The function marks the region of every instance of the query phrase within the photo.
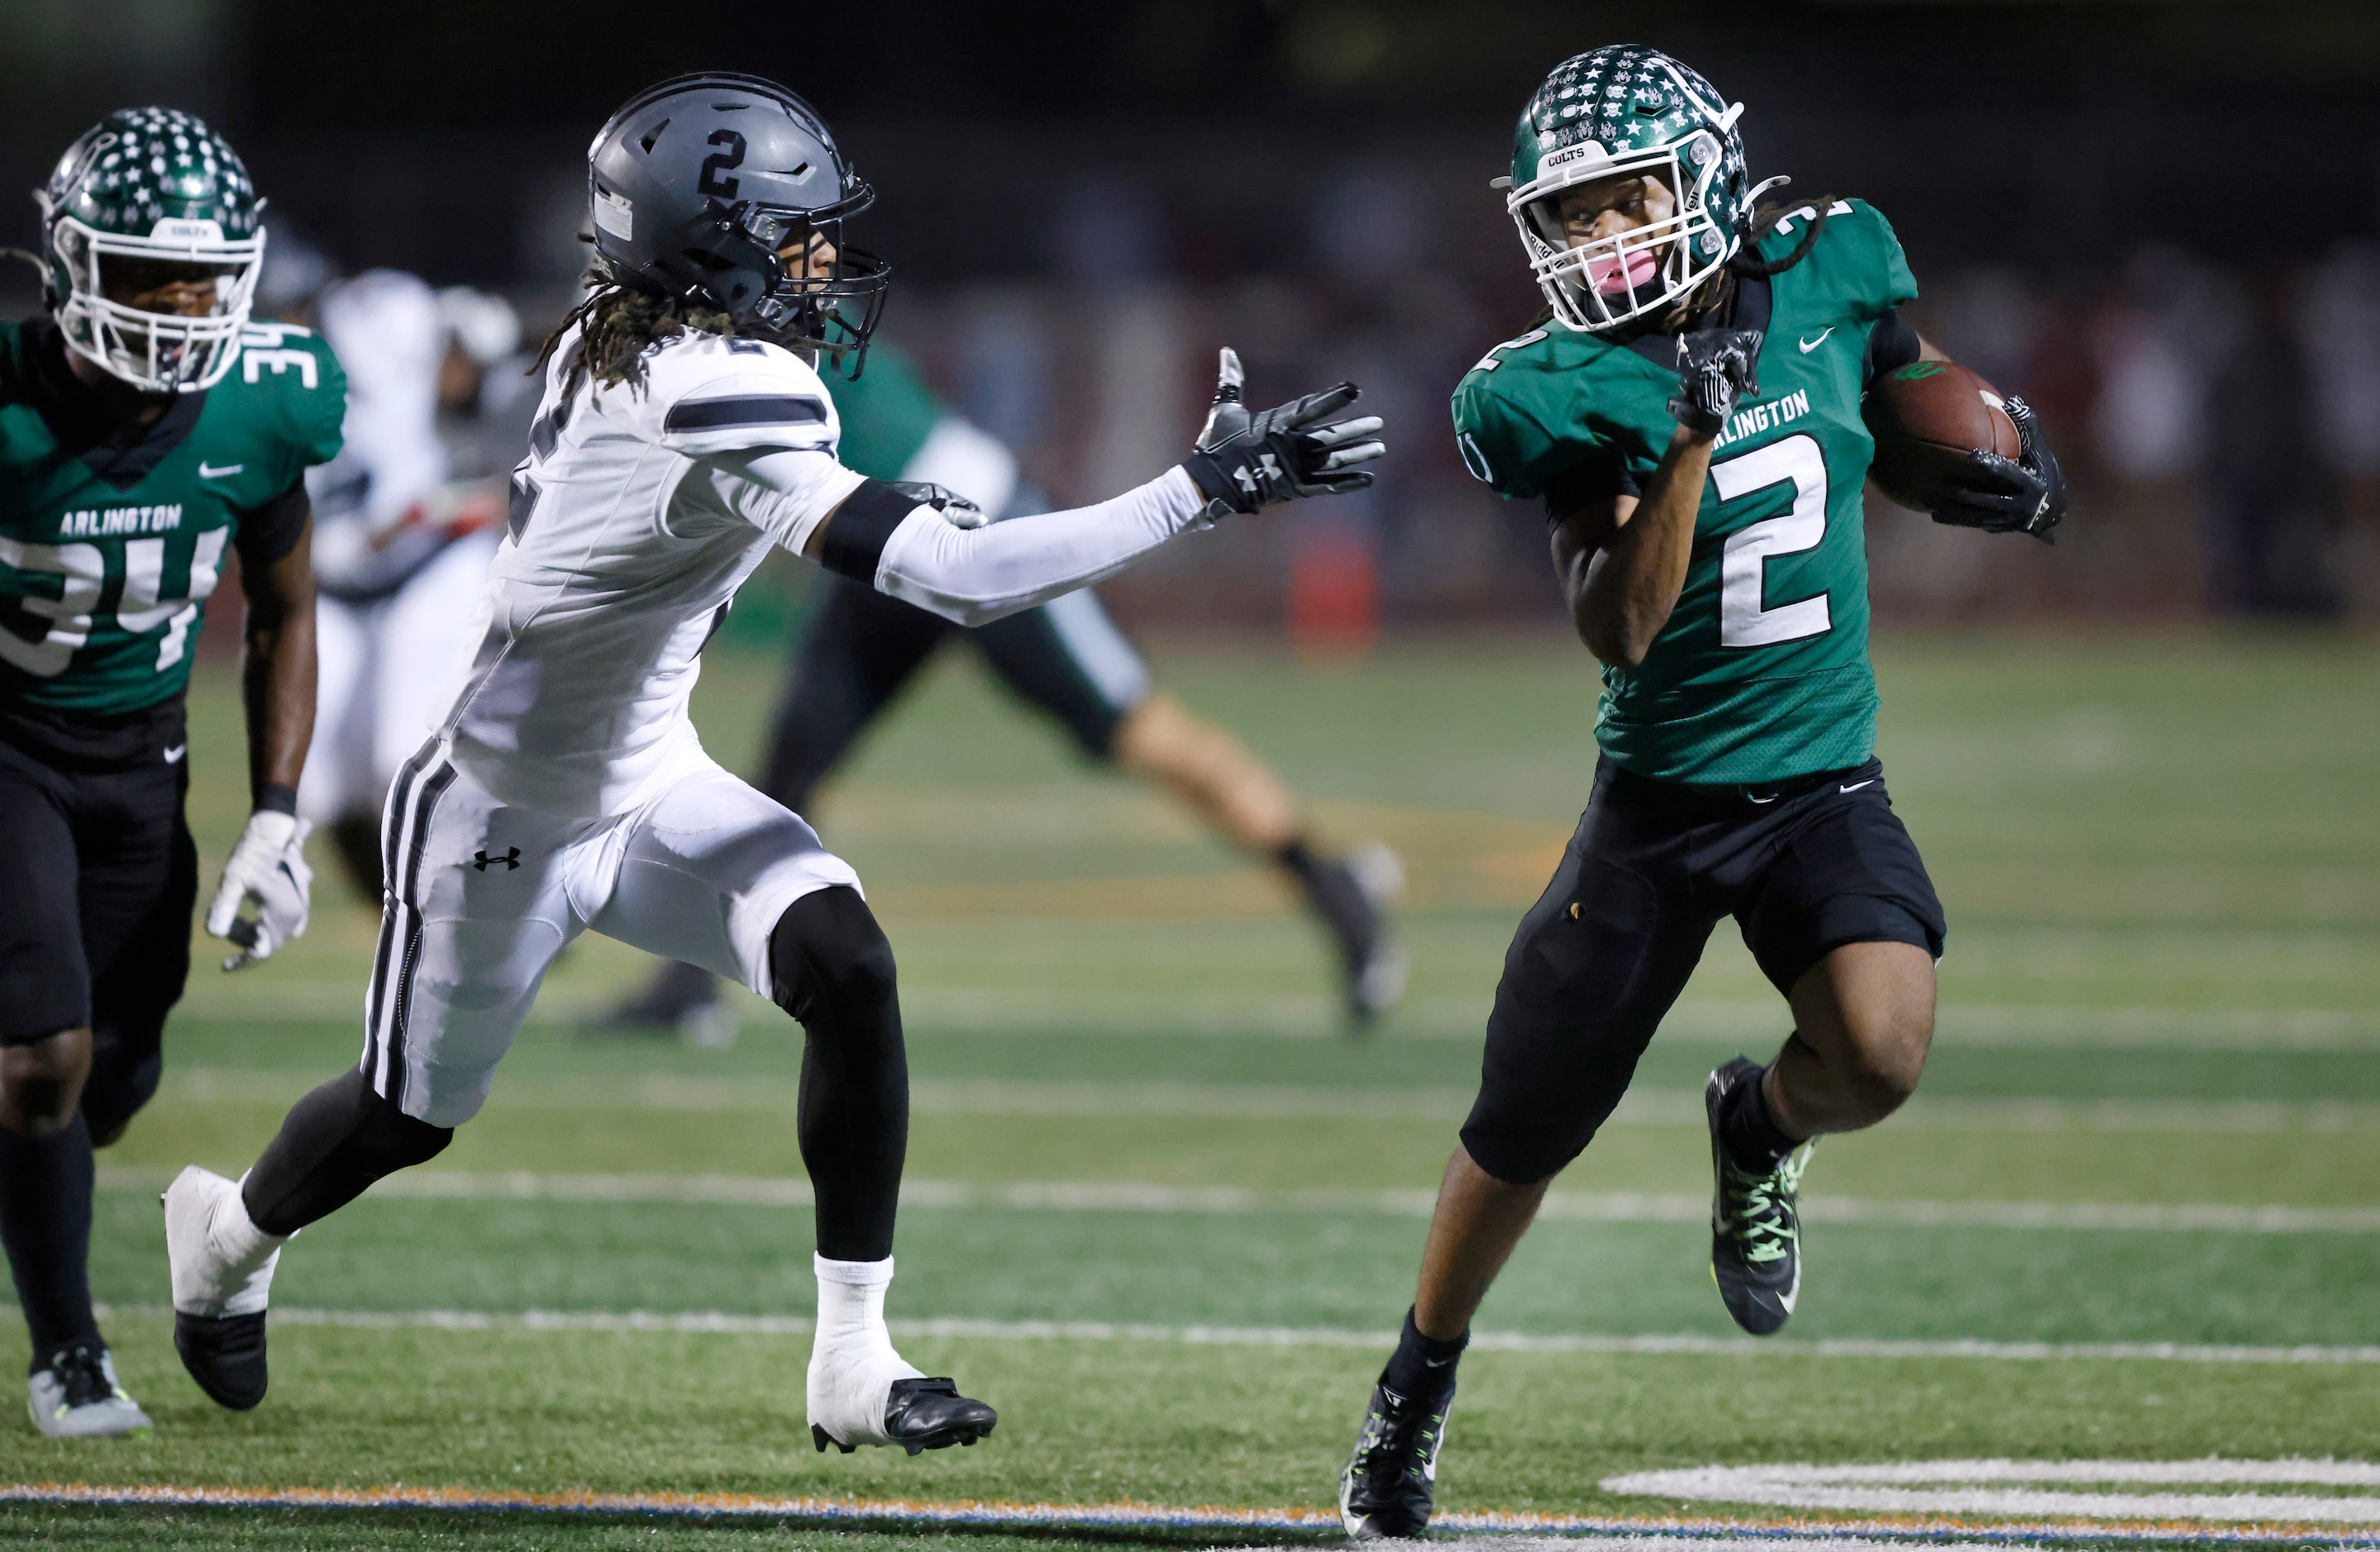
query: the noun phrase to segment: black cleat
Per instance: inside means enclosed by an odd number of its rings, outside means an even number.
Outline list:
[[[998,1415],[989,1404],[962,1396],[950,1377],[915,1377],[893,1381],[886,1409],[886,1432],[913,1457],[926,1449],[946,1448],[953,1444],[969,1446],[994,1431]]]
[[[1712,1274],[1730,1315],[1743,1330],[1757,1337],[1773,1334],[1784,1326],[1795,1309],[1800,1281],[1798,1188],[1816,1139],[1797,1146],[1771,1171],[1755,1175],[1736,1164],[1722,1142],[1722,1118],[1730,1097],[1746,1082],[1759,1082],[1763,1068],[1742,1055],[1710,1074],[1706,1086],[1706,1109],[1711,1134],[1714,1174]]]
[[[715,1049],[733,1045],[736,1035],[735,1011],[722,1000],[715,977],[701,967],[673,961],[658,971],[640,991],[588,1021],[581,1033],[591,1037],[677,1037],[689,1046]]]
[[[883,1425],[890,1443],[900,1446],[911,1456],[953,1445],[970,1447],[995,1430],[997,1413],[988,1404],[961,1395],[950,1377],[909,1377],[892,1382]],[[832,1443],[844,1454],[854,1453],[858,1446],[844,1442],[815,1423],[810,1428],[817,1451],[824,1453]]]
[[[174,1342],[187,1371],[202,1390],[217,1403],[235,1412],[254,1409],[265,1396],[268,1383],[264,1313],[215,1317],[176,1312]]]
[[[1425,1403],[1378,1384],[1372,1393],[1359,1439],[1341,1479],[1340,1498],[1342,1520],[1349,1534],[1359,1540],[1414,1539],[1425,1534],[1432,1511],[1436,1469],[1453,1395],[1452,1386],[1434,1404]]]

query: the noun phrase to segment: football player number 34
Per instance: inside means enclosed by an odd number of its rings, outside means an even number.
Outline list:
[[[1794,495],[1786,513],[1748,525],[1725,540],[1721,564],[1720,640],[1725,648],[1766,647],[1822,635],[1832,627],[1826,593],[1767,608],[1766,565],[1770,559],[1815,550],[1825,539],[1828,491],[1827,471],[1818,442],[1808,434],[1795,434],[1712,465],[1709,474],[1722,503],[1790,483]]]

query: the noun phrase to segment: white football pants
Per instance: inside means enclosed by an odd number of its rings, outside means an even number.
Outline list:
[[[690,740],[676,774],[631,809],[601,818],[564,817],[499,803],[449,760],[443,738],[423,746],[395,776],[382,818],[382,861],[388,891],[367,1003],[367,1037],[360,1066],[377,1093],[428,1124],[454,1128],[476,1115],[550,965],[565,945],[587,928],[662,957],[693,964],[771,995],[768,936],[792,902],[822,887],[860,885],[855,870],[824,848],[808,822],[710,761]]]

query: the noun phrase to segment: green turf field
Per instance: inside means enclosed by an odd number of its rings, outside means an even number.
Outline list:
[[[630,951],[584,938],[555,973],[483,1116],[441,1158],[305,1233],[278,1275],[272,1399],[244,1417],[217,1412],[172,1356],[156,1188],[183,1162],[244,1167],[293,1097],[353,1059],[372,924],[322,848],[312,931],[273,964],[225,978],[201,949],[158,1100],[103,1162],[94,1278],[127,1383],[159,1421],[150,1440],[67,1447],[0,1425],[0,1483],[662,1495],[1322,1509],[1410,1287],[1432,1187],[1468,1101],[1481,1026],[1506,940],[1575,819],[1592,765],[1590,675],[1574,645],[1535,639],[1392,646],[1358,669],[1308,670],[1259,651],[1164,652],[1161,677],[1280,763],[1334,837],[1387,839],[1407,862],[1412,995],[1368,1044],[1339,1033],[1321,945],[1276,886],[1146,793],[1090,771],[953,661],[884,728],[814,818],[860,870],[901,957],[917,1108],[892,1313],[909,1356],[1002,1409],[990,1442],[919,1459],[813,1454],[802,1422],[810,1227],[792,1127],[799,1031],[748,997],[734,1049],[576,1038],[573,1023],[642,974]],[[1703,1073],[1739,1048],[1767,1056],[1786,1031],[1782,1008],[1726,928],[1605,1136],[1572,1171],[1483,1313],[1440,1474],[1443,1510],[1774,1519],[1773,1506],[1607,1492],[1614,1474],[1665,1468],[1971,1458],[2380,1458],[2380,648],[2314,638],[1925,639],[1883,646],[1884,759],[1952,919],[1937,1047],[1919,1099],[1881,1130],[1828,1141],[1811,1171],[1805,1292],[1790,1335],[1757,1348],[1733,1338],[1705,1270]],[[22,1507],[0,1510],[0,1536],[59,1544],[644,1546],[857,1540],[803,1522],[650,1522],[634,1515]],[[219,667],[198,692],[192,805],[210,879],[240,818],[237,714]],[[748,765],[774,665],[721,655],[697,703],[713,751]],[[1135,1532],[1191,1541],[1280,1538],[1277,1532]]]

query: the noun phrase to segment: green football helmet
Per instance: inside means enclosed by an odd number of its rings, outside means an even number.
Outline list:
[[[259,201],[240,157],[197,117],[170,108],[146,107],[115,111],[71,144],[35,199],[42,212],[45,305],[58,322],[68,347],[145,393],[202,392],[223,379],[237,357],[264,251]],[[136,308],[109,293],[138,295],[171,282],[195,280],[213,287],[211,309],[197,317]]]
[[[1539,285],[1559,321],[1576,330],[1600,331],[1639,317],[1687,294],[1736,253],[1749,221],[1752,200],[1737,124],[1742,104],[1730,104],[1701,74],[1658,50],[1639,45],[1609,45],[1574,56],[1555,68],[1535,93],[1519,119],[1510,179],[1498,179]],[[1572,186],[1631,174],[1651,176],[1670,190],[1675,205],[1670,215],[1612,236],[1572,247],[1560,219],[1560,194]]]

